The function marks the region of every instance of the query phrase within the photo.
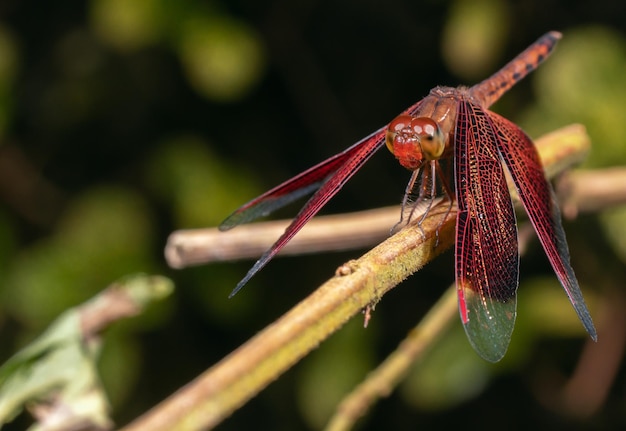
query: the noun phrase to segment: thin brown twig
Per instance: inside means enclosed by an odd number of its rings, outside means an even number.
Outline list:
[[[624,204],[626,200],[626,167],[620,166],[595,170],[580,170],[573,172],[566,172],[557,184],[557,189],[562,202],[561,208],[564,216],[568,218],[575,218],[579,212],[595,212],[616,205]]]
[[[228,232],[222,232],[215,228],[180,230],[174,232],[169,236],[165,250],[166,260],[171,267],[178,268],[218,261],[229,261],[248,258],[258,258],[283,232],[292,220],[281,220],[279,221],[263,222],[240,226]],[[312,220],[281,250],[280,255],[290,255],[332,250],[346,250],[366,247],[380,242],[389,236],[390,228],[397,222],[400,212],[400,206],[395,206],[345,214],[318,217]]]

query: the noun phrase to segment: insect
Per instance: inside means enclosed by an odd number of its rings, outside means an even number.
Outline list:
[[[245,204],[228,217],[219,227],[223,231],[267,214],[307,194],[314,193],[282,235],[258,260],[231,293],[235,294],[325,205],[377,150],[386,145],[402,166],[414,171],[402,207],[410,206],[409,193],[416,183],[420,187],[418,199],[433,198],[440,186],[450,203],[456,199],[458,209],[456,226],[455,267],[460,316],[470,343],[483,359],[495,362],[504,357],[514,327],[519,270],[519,262],[516,219],[505,175],[506,168],[551,264],[578,316],[590,336],[596,341],[596,332],[571,265],[560,213],[552,187],[545,177],[538,154],[531,139],[515,124],[488,109],[494,102],[547,58],[562,35],[554,31],[546,34],[489,78],[471,87],[434,87],[427,96],[410,107],[388,124],[340,153],[318,164]],[[453,165],[453,191],[447,181],[441,165],[444,160]]]

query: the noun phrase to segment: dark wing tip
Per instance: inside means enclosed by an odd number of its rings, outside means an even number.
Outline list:
[[[229,299],[236,295],[247,283],[258,271],[264,267],[278,250],[274,246],[261,256],[261,257],[252,267],[248,272],[244,278],[240,281],[228,296]]]
[[[224,232],[229,230],[241,224],[243,224],[242,223],[237,216],[238,212],[236,211],[221,222],[218,228],[219,231]]]
[[[584,327],[590,336],[593,340],[593,341],[597,342],[597,332],[590,315],[586,307],[584,307],[582,311],[576,310],[579,315],[579,319],[580,319]]]
[[[228,296],[228,299],[230,299],[234,297],[245,284],[249,281],[250,277],[245,277],[245,278],[241,280],[231,292]]]
[[[252,274],[248,273],[236,286],[231,292],[228,296],[228,299],[230,299],[236,295],[244,286],[250,279],[254,274]]]

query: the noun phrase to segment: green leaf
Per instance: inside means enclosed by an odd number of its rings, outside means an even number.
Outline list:
[[[109,404],[98,375],[96,363],[100,349],[100,340],[92,333],[83,333],[86,327],[84,314],[97,312],[103,305],[106,294],[125,295],[133,306],[133,312],[138,312],[151,302],[169,295],[173,288],[171,281],[163,277],[152,277],[139,275],[125,278],[86,303],[67,311],[51,324],[43,334],[8,360],[0,369],[0,425],[13,419],[27,402],[36,413],[44,406],[46,414],[42,419],[47,427],[58,429],[70,429],[74,426],[87,423],[102,428],[108,428],[112,425],[109,415]]]

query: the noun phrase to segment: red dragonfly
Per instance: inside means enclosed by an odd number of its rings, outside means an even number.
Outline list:
[[[228,217],[219,227],[223,231],[265,215],[309,193],[316,191],[278,240],[258,260],[231,293],[231,298],[326,204],[375,152],[385,144],[404,167],[414,171],[403,205],[411,205],[408,195],[416,182],[420,188],[418,199],[433,198],[437,191],[437,178],[450,204],[455,197],[458,208],[456,227],[456,282],[461,319],[470,342],[481,357],[494,362],[503,358],[509,343],[515,322],[519,266],[516,219],[503,166],[508,170],[523,205],[555,272],[584,327],[595,341],[597,335],[570,262],[569,252],[554,192],[545,177],[538,154],[531,139],[515,124],[488,109],[495,101],[548,57],[562,35],[557,32],[548,32],[495,74],[473,87],[436,87],[424,98],[406,110],[391,122],[342,152],[318,164],[245,204]],[[450,161],[454,169],[454,195],[447,183],[440,161]]]

